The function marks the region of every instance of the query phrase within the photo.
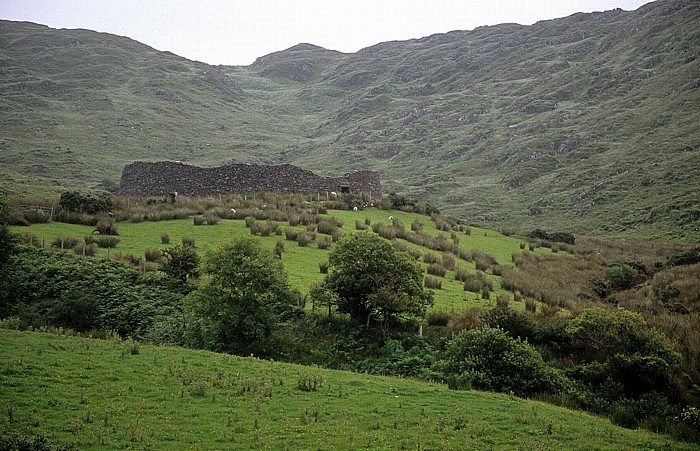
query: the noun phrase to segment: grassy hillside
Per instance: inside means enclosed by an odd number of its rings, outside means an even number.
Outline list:
[[[128,39],[85,31],[57,30],[26,23],[0,22],[1,99],[3,122],[0,158],[5,189],[16,195],[43,195],[71,188],[104,189],[116,185],[122,166],[134,160],[177,160],[198,165],[219,165],[226,162],[293,163],[327,176],[355,169],[380,169],[386,192],[395,191],[431,202],[453,215],[483,223],[515,224],[623,237],[700,239],[698,181],[700,154],[700,86],[698,82],[700,46],[700,4],[691,0],[658,0],[629,13],[621,10],[572,16],[528,26],[509,24],[448,33],[409,41],[382,43],[348,55],[305,44],[266,56],[247,67],[213,67],[154,50]]]
[[[119,242],[110,252],[111,258],[123,258],[127,254],[141,259],[147,249],[165,249],[179,243],[186,237],[193,238],[202,255],[232,240],[234,236],[251,235],[243,220],[221,220],[214,226],[194,225],[192,218],[153,222],[120,222],[116,224]],[[291,286],[306,294],[310,285],[321,281],[323,277],[319,269],[319,264],[328,260],[330,249],[320,249],[319,245],[324,235],[319,233],[314,241],[305,247],[300,247],[296,241],[285,240],[284,234],[259,237],[264,246],[272,250],[278,241],[283,241],[285,245],[282,261],[288,274]],[[345,235],[356,231],[355,221],[388,224],[390,216],[401,220],[409,230],[413,221],[421,221],[424,225],[422,230],[434,237],[442,236],[451,241],[451,233],[437,230],[435,222],[426,216],[399,211],[373,208],[356,212],[336,210],[331,210],[321,217],[337,219],[344,224],[340,229]],[[504,236],[500,232],[471,226],[468,234],[461,232],[459,248],[465,251],[478,251],[491,255],[499,265],[512,266],[512,253],[523,253],[519,246],[525,240],[512,236]],[[438,277],[443,288],[435,291],[435,310],[446,311],[462,310],[475,305],[483,305],[482,293],[464,291],[463,282],[455,280],[455,270],[448,270],[444,277]],[[84,237],[92,235],[94,226],[52,222],[24,227],[13,227],[14,232],[31,236],[48,248],[56,238],[71,236],[82,242]],[[490,268],[485,276],[493,283],[493,303],[497,295],[507,295],[512,301],[513,295],[500,288],[500,278]],[[404,241],[404,245],[416,250],[422,263],[425,254],[431,254],[441,261],[443,253],[418,245],[410,245]],[[476,262],[456,258],[456,268],[466,269],[473,275],[476,271]],[[292,228],[301,231],[306,230],[306,226],[290,226],[288,222],[281,222],[282,230]],[[551,254],[551,249],[541,247],[534,249],[537,254]],[[96,255],[101,258],[107,257],[107,249],[98,247]],[[170,244],[162,244],[160,234],[167,233],[170,238]],[[524,300],[514,303],[520,309],[524,309]],[[153,269],[157,268],[157,264],[147,263]]]
[[[451,391],[441,385],[298,366],[206,352],[143,345],[117,339],[99,340],[36,332],[0,330],[0,388],[0,435],[43,436],[51,444],[72,445],[78,449],[310,449],[463,449],[467,448],[570,449],[692,449],[692,445],[641,430],[632,431],[611,425],[609,420],[510,396],[468,391]]]

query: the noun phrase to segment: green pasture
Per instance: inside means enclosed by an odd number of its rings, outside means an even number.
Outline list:
[[[452,391],[439,384],[322,369],[177,348],[146,346],[118,339],[100,340],[37,332],[0,330],[0,434],[42,435],[52,444],[71,444],[80,450],[145,449],[461,449],[689,449],[693,446],[642,430],[629,430],[612,425],[607,419],[506,395],[467,391]]]
[[[109,251],[109,256],[113,258],[123,254],[144,255],[145,250],[154,248],[163,249],[180,243],[184,237],[194,238],[198,249],[203,255],[237,236],[250,234],[243,220],[221,220],[215,225],[195,225],[192,218],[151,222],[121,222],[117,224],[119,244]],[[306,294],[310,284],[320,282],[323,278],[318,265],[328,259],[329,250],[318,249],[317,243],[323,235],[319,233],[316,240],[305,247],[300,247],[297,242],[285,240],[284,234],[258,238],[269,249],[274,249],[276,242],[282,240],[285,245],[282,261],[287,271],[291,286]],[[493,256],[501,265],[512,265],[511,255],[522,251],[519,246],[523,240],[514,236],[506,236],[496,231],[470,226],[470,234],[459,232],[460,248],[480,250]],[[332,217],[343,221],[342,233],[355,233],[355,220],[364,222],[367,217],[373,225],[380,222],[389,224],[389,217],[399,218],[408,230],[416,218],[424,223],[423,230],[434,236],[443,235],[450,238],[450,232],[438,231],[429,217],[407,212],[371,208],[357,211],[330,210],[324,217]],[[454,271],[448,271],[442,281],[442,289],[435,290],[435,309],[445,311],[460,310],[470,306],[494,303],[497,295],[511,295],[500,288],[500,278],[491,274],[486,274],[493,282],[494,290],[490,300],[482,300],[480,294],[464,291],[463,284],[454,280]],[[55,238],[63,236],[72,236],[81,240],[95,229],[90,226],[52,222],[43,224],[34,224],[28,227],[13,227],[13,231],[20,234],[33,234],[48,247]],[[471,271],[475,271],[474,263],[457,259],[458,265]],[[161,233],[167,233],[170,237],[170,244],[161,244]],[[405,242],[409,247],[417,247],[423,252],[441,253]],[[98,249],[97,258],[108,257],[107,249]],[[548,249],[537,248],[535,252],[552,252]],[[288,223],[282,223],[282,228],[290,227]],[[520,302],[516,307],[524,308],[524,303]],[[305,226],[296,226],[300,230],[304,230]]]

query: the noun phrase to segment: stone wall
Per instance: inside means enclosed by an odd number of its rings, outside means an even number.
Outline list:
[[[119,195],[144,196],[161,195],[176,192],[181,195],[194,196],[230,193],[272,192],[293,193],[323,193],[330,192],[358,194],[367,193],[373,198],[381,198],[382,192],[378,171],[354,171],[339,177],[325,177],[289,164],[279,165],[234,164],[211,168],[204,168],[176,162],[134,162],[123,169],[119,191]]]

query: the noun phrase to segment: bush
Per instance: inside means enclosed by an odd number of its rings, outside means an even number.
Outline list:
[[[90,244],[85,243],[81,244],[77,244],[73,249],[76,255],[87,256],[95,256],[97,252],[97,246],[94,244]]]
[[[217,225],[220,219],[217,215],[213,214],[208,214],[207,216],[206,214],[206,219],[207,225]]]
[[[161,244],[169,244],[170,242],[170,237],[168,233],[166,232],[162,232],[160,235]]]
[[[160,249],[154,248],[150,248],[145,250],[144,254],[146,261],[153,262],[160,262],[163,256],[162,252]]]
[[[298,245],[301,247],[306,247],[314,238],[314,234],[311,232],[303,232],[298,234],[297,239]]]
[[[512,392],[519,396],[530,396],[540,393],[555,393],[564,387],[565,379],[558,371],[546,365],[540,354],[525,341],[511,337],[501,329],[484,326],[480,328],[464,331],[449,343],[438,366],[446,381],[450,376],[470,381],[471,386],[477,389],[505,392]]]
[[[434,264],[439,262],[440,260],[438,256],[433,253],[429,252],[427,252],[423,254],[423,262],[427,264]]]
[[[333,239],[329,236],[325,236],[319,241],[318,241],[317,245],[318,249],[327,249],[331,246]]]
[[[285,249],[285,242],[281,240],[280,240],[276,242],[274,250],[275,254],[278,258],[281,258],[283,253]]]
[[[194,216],[193,219],[193,225],[197,226],[202,225],[204,225],[205,221],[205,220],[204,216]]]
[[[195,247],[195,242],[196,244],[195,238],[191,237],[183,237],[181,242],[183,247]]]
[[[479,271],[474,274],[468,274],[465,276],[464,285],[463,284],[464,291],[468,291],[472,292],[477,293],[481,291],[486,287],[490,290],[492,289],[492,282],[486,278],[483,272]]]
[[[22,243],[32,245],[30,246],[39,247],[43,246],[41,241],[36,235],[28,233],[24,233],[21,237],[21,239]]]
[[[319,264],[320,273],[325,274],[329,273],[328,272],[329,263],[328,261],[324,261],[320,263]]]
[[[427,273],[433,275],[441,277],[443,277],[446,275],[447,269],[441,265],[436,263],[428,265],[427,269]]]
[[[104,248],[115,248],[120,241],[119,239],[113,236],[102,236],[102,235],[95,238],[95,242],[99,247]]]
[[[432,277],[429,276],[425,278],[424,282],[424,286],[431,289],[442,289],[442,281],[439,279]]]
[[[455,271],[455,280],[464,283],[467,279],[469,275],[467,268],[457,267]]]
[[[287,228],[285,230],[285,238],[288,240],[292,241],[296,241],[300,232],[297,229]]]
[[[433,311],[428,314],[426,319],[429,326],[446,327],[450,321],[451,317],[450,313],[442,311]]]
[[[618,405],[614,408],[609,417],[610,421],[615,425],[629,429],[638,429],[639,425],[639,421],[635,416],[632,410],[623,406]]]
[[[444,267],[448,270],[454,270],[456,266],[456,263],[454,254],[450,253],[444,253],[442,257],[442,266]]]
[[[50,246],[57,249],[71,249],[75,247],[79,242],[77,238],[70,236],[64,236],[62,237],[58,237],[53,240]]]

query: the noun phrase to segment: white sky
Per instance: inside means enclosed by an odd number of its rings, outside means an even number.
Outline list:
[[[304,42],[343,52],[355,52],[362,48],[385,41],[411,39],[454,30],[470,30],[480,26],[511,22],[527,25],[543,20],[567,16],[577,12],[603,11],[618,8],[633,10],[651,0],[381,0],[85,0],[0,0],[0,19],[29,21],[57,28],[81,28],[127,36],[160,50],[169,51],[186,58],[212,64],[249,65],[258,57]]]

